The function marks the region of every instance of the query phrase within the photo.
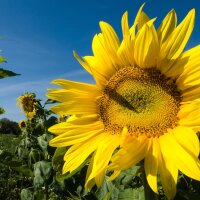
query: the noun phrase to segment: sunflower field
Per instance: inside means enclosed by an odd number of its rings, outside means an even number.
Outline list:
[[[96,34],[92,41],[92,51],[93,55],[80,57],[74,50],[73,54],[76,60],[94,79],[94,84],[59,78],[55,79],[51,82],[55,87],[48,89],[46,95],[47,99],[39,99],[36,93],[29,91],[16,98],[17,107],[24,113],[24,119],[16,123],[4,118],[0,119],[0,199],[5,200],[134,200],[200,200],[200,142],[200,45],[184,50],[194,28],[195,9],[191,9],[178,24],[175,9],[170,10],[158,26],[155,25],[156,18],[151,18],[144,12],[144,3],[139,9],[132,24],[128,20],[128,12],[124,13],[121,19],[122,39],[108,22],[100,21],[100,33]],[[20,75],[0,67],[0,79]],[[7,111],[0,107],[0,115]],[[6,62],[0,55],[0,63]]]

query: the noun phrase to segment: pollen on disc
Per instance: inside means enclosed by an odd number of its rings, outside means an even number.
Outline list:
[[[105,88],[102,96],[99,100],[99,111],[101,119],[103,122],[106,130],[115,134],[121,133],[123,127],[127,127],[129,134],[137,136],[144,134],[150,137],[157,137],[165,133],[168,128],[172,128],[176,126],[178,121],[177,116],[179,109],[181,98],[181,93],[174,82],[160,73],[161,72],[154,68],[146,69],[142,69],[138,67],[124,67],[115,74],[109,81]]]

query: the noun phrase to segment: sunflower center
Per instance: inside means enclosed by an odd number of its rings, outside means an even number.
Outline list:
[[[100,117],[104,124],[105,130],[116,134],[120,133],[124,127],[127,127],[129,134],[137,136],[144,134],[150,137],[157,137],[164,134],[168,128],[172,128],[176,126],[178,121],[177,114],[178,113],[181,99],[181,94],[176,85],[172,80],[160,73],[160,71],[154,68],[146,69],[142,69],[138,67],[125,67],[120,70],[109,80],[99,101],[99,109]]]

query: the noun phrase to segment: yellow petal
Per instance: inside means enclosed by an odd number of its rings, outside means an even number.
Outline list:
[[[166,16],[159,27],[157,33],[158,31],[158,39],[161,45],[163,44],[161,43],[164,43],[166,39],[170,36],[174,29],[175,29],[177,21],[177,17],[175,11],[173,10],[171,10]]]
[[[84,126],[70,130],[72,129],[70,129],[67,131],[51,140],[49,143],[50,146],[61,147],[69,146],[78,143],[80,143],[87,140],[92,137],[101,133],[102,132],[104,127],[103,127],[101,123],[97,122],[96,123],[86,126]]]
[[[93,166],[90,176],[88,177],[88,181],[93,178],[98,174],[100,173],[107,168],[109,162],[114,151],[119,145],[119,141],[117,136],[109,135],[103,140],[99,144],[99,145],[96,151],[94,159]]]
[[[168,37],[161,47],[161,51],[160,56],[161,64],[159,64],[164,66],[159,66],[162,67],[166,67],[163,63],[163,62],[167,62],[169,60],[173,60],[177,58],[182,52],[192,32],[194,25],[195,11],[193,8],[187,15],[184,20],[180,23]]]
[[[88,165],[85,181],[85,189],[88,191],[94,186],[96,182],[95,183],[95,178],[88,180],[89,177],[91,173],[93,167],[94,159],[96,152],[96,150],[92,155],[91,159],[90,160],[89,167]]]
[[[147,178],[148,183],[153,191],[156,193],[158,193],[157,186],[157,180],[158,162],[158,152],[159,148],[157,138],[153,138],[155,139],[150,140],[149,148],[147,152],[147,154],[145,158],[145,171]]]
[[[187,90],[188,91],[183,92],[182,97],[183,97],[182,102],[194,101],[195,100],[200,98],[200,89],[198,85],[197,86],[191,87]]]
[[[121,59],[122,66],[120,67],[127,66],[133,66],[135,62],[134,63],[134,58],[133,54],[134,50],[134,41],[132,41],[130,32],[128,22],[128,14],[129,13],[125,12],[122,17],[121,23],[123,36],[123,40],[117,52],[118,57]]]
[[[75,126],[80,126],[89,125],[98,121],[99,121],[99,116],[98,114],[95,114],[91,115],[84,115],[80,117],[76,117],[76,119],[74,116],[73,120],[71,116],[67,121],[68,124]]]
[[[48,131],[57,135],[59,135],[65,132],[71,128],[67,122],[62,122],[58,124],[56,124],[54,125],[49,128]]]
[[[127,39],[128,41],[130,37],[130,34],[128,22],[128,12],[127,11],[123,14],[121,22],[122,30],[123,38],[126,43]]]
[[[98,24],[100,24],[100,26],[104,39],[105,43],[104,44],[106,49],[107,49],[111,52],[116,52],[119,47],[120,43],[120,41],[115,31],[110,24],[109,24],[105,22],[102,21]]]
[[[199,153],[199,140],[195,132],[190,128],[179,126],[174,129],[173,130],[174,136],[178,144],[179,143],[189,154],[193,154],[195,156],[193,157],[198,157]]]
[[[78,101],[69,101],[59,104],[55,106],[51,107],[51,109],[54,113],[59,114],[71,115],[76,114],[93,114],[97,113],[97,109],[96,102],[93,100],[92,102],[90,98],[86,99],[81,99]],[[88,103],[89,102],[91,103]]]
[[[130,33],[131,33],[133,39],[134,39],[136,30],[136,26],[138,25],[140,19],[139,19],[143,8],[145,4],[144,2],[139,9],[134,21],[134,23],[130,29]]]
[[[76,117],[73,115],[67,119],[67,122],[62,122],[54,125],[49,128],[48,131],[53,133],[57,135],[59,135],[67,131],[78,128],[83,127],[83,130],[85,126],[86,127],[90,126],[95,123],[99,121],[99,116],[97,115],[85,115],[81,117]]]
[[[140,161],[145,157],[148,146],[148,139],[145,138],[145,137],[141,137],[138,139],[134,139],[123,147],[113,156],[112,161],[112,162],[108,168],[110,170],[124,170],[134,165]]]
[[[101,186],[105,178],[105,170],[102,170],[102,172],[95,176],[95,181],[98,188]]]
[[[55,89],[52,91],[47,93],[46,96],[51,99],[61,102],[68,102],[69,100],[72,101],[79,101],[79,100],[81,101],[82,99],[87,100],[85,99],[89,100],[90,98],[92,99],[97,97],[97,94],[93,93],[85,93],[81,91],[77,91],[61,89]]]
[[[181,120],[185,118],[187,120],[188,118],[193,116],[196,117],[196,114],[199,112],[200,104],[200,99],[197,99],[191,102],[186,103],[180,106],[180,111],[178,113],[178,118]],[[196,112],[197,110],[197,113]]]
[[[74,50],[73,53],[73,54],[76,59],[84,68],[88,73],[93,74],[91,70],[91,67],[87,64],[89,63],[84,62],[78,55]]]
[[[94,57],[92,58],[96,60],[95,64],[97,64],[93,66],[98,72],[108,79],[109,79],[110,75],[111,77],[113,73],[114,75],[115,70],[116,70],[114,65],[112,65],[112,59],[111,61],[110,56],[107,51],[107,50],[104,45],[105,45],[105,43],[103,35],[100,33],[101,34],[96,34],[93,39],[92,44],[92,48],[94,56]],[[85,58],[89,64],[90,60],[86,59],[89,57],[85,57]],[[92,68],[91,62],[90,65]],[[93,62],[94,64],[94,61]]]
[[[154,25],[152,23],[152,19],[151,21],[144,25],[140,31],[139,31],[137,36],[135,40],[135,45],[134,49],[135,49],[134,53],[134,57],[137,64],[139,66],[142,68],[147,68],[156,66],[157,58],[159,50],[159,47],[157,35]]]
[[[115,170],[109,178],[109,181],[113,181],[118,175],[119,177],[119,175],[121,172],[121,170]]]
[[[197,180],[200,180],[200,171],[198,158],[191,154],[178,143],[175,138],[171,133],[166,133],[166,134],[159,138],[160,146],[162,150],[162,153],[165,153],[167,158],[169,159],[169,163],[173,163],[175,167],[177,167],[181,172],[190,177]]]
[[[176,82],[179,86],[180,87],[184,89],[184,80],[192,73],[200,70],[200,62],[198,58],[199,58],[200,54],[200,45],[197,46],[188,50],[181,54],[181,56],[177,59],[169,70],[165,72],[166,76],[168,76],[174,78],[174,79],[177,78],[177,80]]]
[[[84,56],[83,59],[90,67],[90,68],[92,72],[92,74],[97,84],[97,87],[100,89],[104,88],[104,86],[107,82],[110,76],[114,71],[113,70],[115,68],[111,68],[112,70],[113,72],[110,71],[109,68],[107,69],[103,68],[105,65],[105,63],[102,63],[97,57],[91,56]],[[109,70],[109,72],[107,71]],[[109,62],[108,63],[109,65]]]
[[[168,154],[168,150],[167,152],[165,148],[163,148],[162,143],[160,143],[160,147],[158,163],[160,173],[160,177],[163,188],[165,193],[168,198],[169,199],[173,199],[176,193],[176,187],[178,175],[178,169],[174,164],[171,159],[171,158]],[[168,146],[169,149],[171,146],[169,148],[169,145],[171,145],[166,142]],[[162,135],[159,139],[163,137]]]
[[[102,139],[106,137],[106,134],[102,133],[82,143],[76,144],[69,148],[64,157],[65,163],[63,167],[63,173],[71,172],[73,171],[81,165],[90,154],[96,150],[98,146]]]
[[[196,128],[200,127],[200,109],[199,111],[200,105],[200,99],[196,99],[198,100],[195,100],[190,103],[185,104],[181,105],[180,110],[178,114],[179,119],[180,117],[179,124],[182,126],[190,127],[192,128]]]
[[[53,84],[57,84],[64,88],[64,89],[69,90],[77,91],[81,91],[85,93],[88,93],[98,91],[98,87],[96,87],[96,85],[79,82],[76,82],[63,79],[57,79],[50,82]]]
[[[150,19],[144,11],[142,11],[139,16],[138,19],[138,30],[142,28],[144,24],[146,24],[149,20],[150,22]]]
[[[94,66],[87,62],[86,57],[83,58],[83,60],[77,55],[75,51],[73,52],[74,54],[74,56],[81,65],[91,74],[92,74],[98,86],[100,86],[100,88],[102,88],[106,82],[107,81],[106,77],[102,74],[100,70],[97,70],[99,69],[94,67],[97,65],[94,65]],[[94,60],[93,56],[89,61],[93,61]]]

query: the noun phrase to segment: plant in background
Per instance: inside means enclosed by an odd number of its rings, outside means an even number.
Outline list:
[[[121,43],[114,30],[110,25],[104,22],[100,22],[101,33],[94,36],[92,47],[94,56],[86,56],[81,59],[75,52],[74,55],[79,62],[95,79],[96,85],[81,83],[60,79],[52,81],[63,89],[54,89],[47,94],[48,97],[62,103],[51,108],[56,114],[73,115],[66,121],[53,126],[48,130],[58,136],[50,141],[50,145],[55,147],[64,148],[64,162],[62,170],[63,174],[73,173],[89,162],[86,176],[85,187],[88,191],[95,185],[101,187],[106,182],[108,187],[106,175],[110,175],[110,180],[116,179],[115,185],[120,185],[117,180],[123,181],[120,177],[124,170],[128,169],[137,164],[141,167],[137,170],[131,171],[131,178],[136,173],[142,182],[145,192],[145,199],[155,199],[155,193],[162,195],[159,191],[160,185],[168,199],[173,199],[176,194],[176,185],[182,182],[183,173],[193,179],[200,180],[199,143],[196,133],[200,126],[200,59],[200,46],[195,47],[183,53],[182,52],[193,30],[195,14],[195,9],[191,10],[182,22],[177,26],[177,18],[174,10],[170,11],[166,16],[157,30],[154,25],[155,18],[151,19],[142,10],[143,5],[139,11],[132,26],[128,25],[128,15],[126,11],[122,18],[122,27],[123,39]],[[111,185],[104,197],[109,198],[119,198],[119,188],[117,193],[114,186]],[[132,180],[127,178],[124,182],[124,186],[130,185]],[[135,191],[132,185],[129,189],[134,197]],[[197,198],[200,193],[196,192]],[[177,195],[181,195],[180,191]]]
[[[19,126],[21,129],[22,134],[16,137],[10,134],[3,134],[5,129],[1,129],[0,140],[0,145],[2,142],[2,146],[0,146],[0,172],[1,176],[0,181],[0,197],[3,199],[20,199],[24,200],[31,199],[49,199],[50,195],[54,195],[53,191],[55,190],[49,186],[54,184],[53,175],[54,172],[52,166],[51,161],[54,150],[48,147],[48,141],[52,138],[51,134],[47,131],[48,127],[49,127],[57,122],[57,118],[50,115],[53,113],[44,108],[49,101],[45,102],[45,104],[41,106],[40,100],[36,98],[36,94],[26,94],[16,99],[22,108],[27,119],[19,121]]]
[[[4,68],[0,68],[0,79],[13,76],[20,75],[18,74],[17,74],[11,71],[3,69]],[[4,57],[0,55],[0,63],[4,63],[7,61],[3,58]],[[4,109],[0,107],[0,114],[4,114],[5,113]]]
[[[0,107],[0,114],[4,114],[5,112],[5,110],[4,109]]]

